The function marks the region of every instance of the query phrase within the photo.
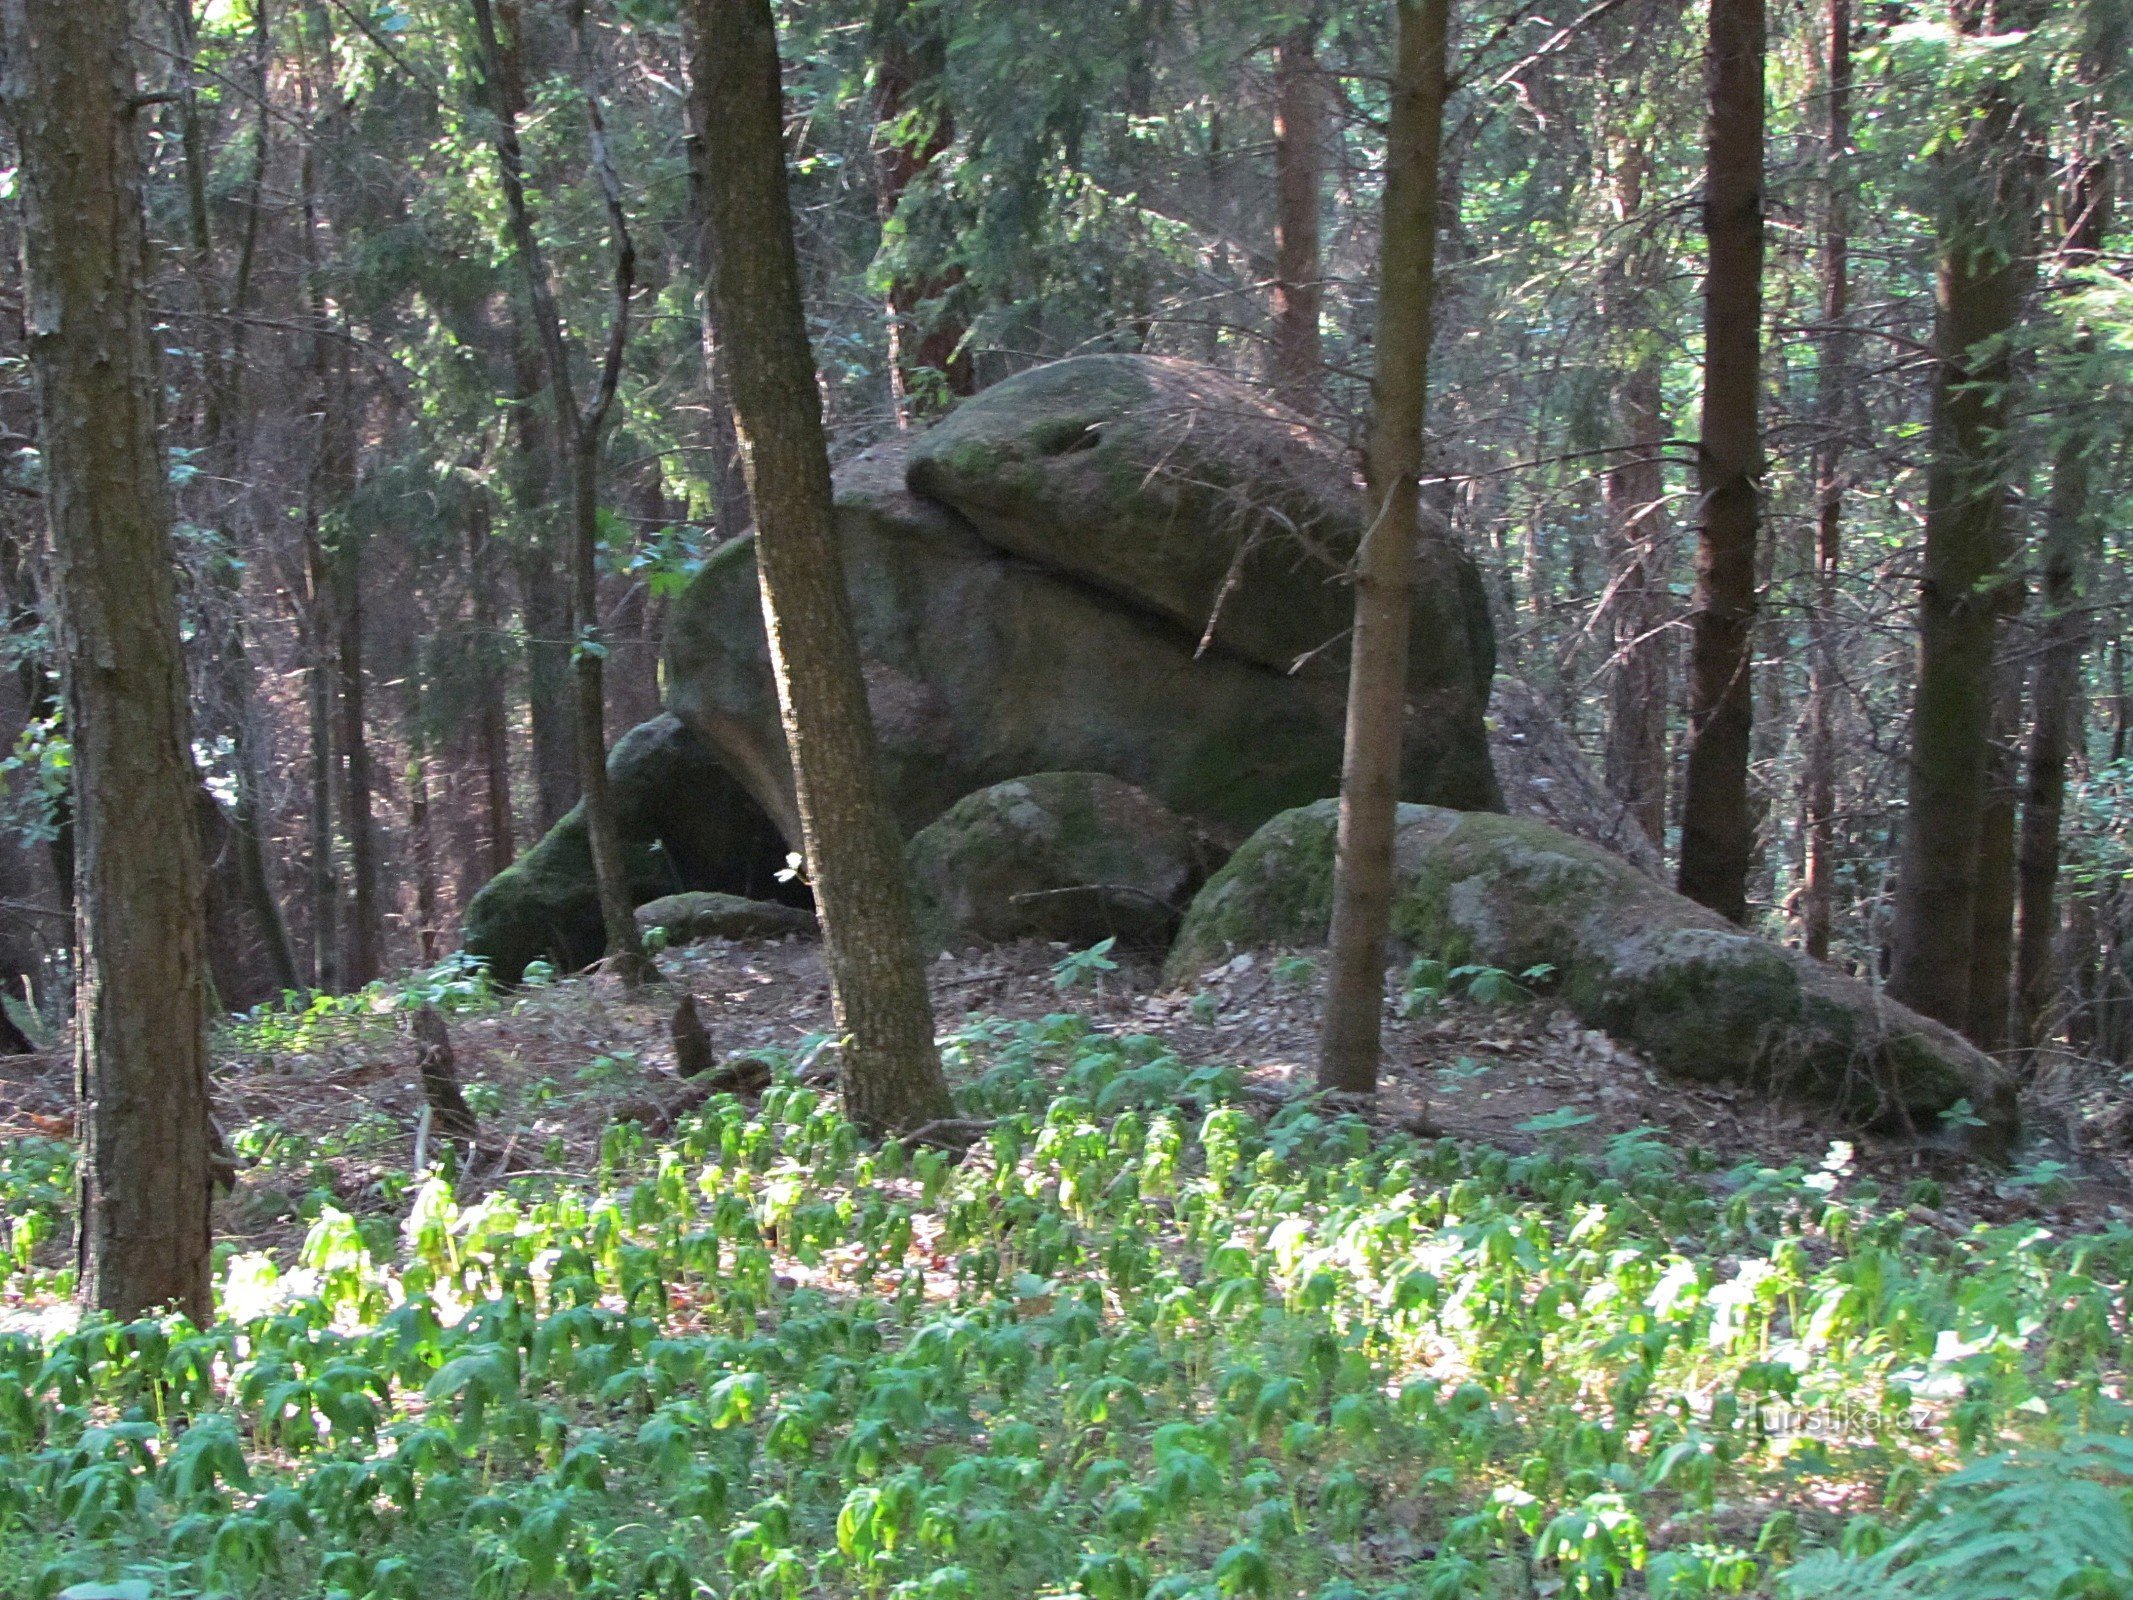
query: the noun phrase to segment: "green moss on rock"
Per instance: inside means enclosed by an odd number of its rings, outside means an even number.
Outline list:
[[[1046,772],[989,786],[965,797],[913,837],[905,853],[922,937],[932,950],[1037,936],[1085,946],[1107,937],[1159,947],[1167,941],[1216,854],[1203,831],[1130,784],[1097,772]]]
[[[1663,1071],[1691,1079],[1740,1083],[1806,1098],[1880,1127],[1937,1135],[1942,1113],[1964,1100],[1984,1123],[1972,1143],[2003,1150],[2017,1126],[2012,1084],[2001,1067],[1955,1034],[1842,973],[1735,927],[1651,880],[1611,853],[1532,819],[1401,806],[1392,930],[1413,951],[1453,962],[1478,962],[1517,972],[1546,964],[1557,993],[1583,1020],[1636,1047]],[[1167,971],[1172,981],[1184,982],[1239,949],[1323,943],[1330,920],[1337,803],[1322,801],[1276,817],[1249,840],[1200,892],[1173,945]]]
[[[637,907],[635,917],[641,929],[664,929],[669,945],[680,945],[704,939],[767,939],[814,932],[815,916],[805,908],[712,891],[686,891],[661,896]]]
[[[633,903],[684,890],[711,889],[769,899],[798,897],[775,876],[785,863],[781,832],[689,730],[670,714],[630,729],[609,752],[608,770]],[[487,961],[492,978],[507,984],[519,982],[528,962],[545,959],[561,971],[574,971],[600,958],[605,943],[582,808],[574,808],[540,842],[481,889],[465,910],[462,933],[465,950]]]

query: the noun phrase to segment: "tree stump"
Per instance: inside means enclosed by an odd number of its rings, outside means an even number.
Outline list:
[[[414,1014],[410,1026],[425,1098],[430,1108],[435,1128],[445,1137],[471,1148],[478,1138],[478,1121],[464,1099],[458,1076],[453,1046],[446,1024],[434,1007],[425,1004]]]

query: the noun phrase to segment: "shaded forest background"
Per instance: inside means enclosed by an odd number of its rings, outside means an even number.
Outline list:
[[[307,985],[336,991],[452,950],[467,899],[575,803],[566,487],[541,336],[523,296],[492,145],[501,109],[520,127],[534,222],[586,388],[616,312],[614,234],[590,135],[597,107],[635,260],[616,421],[602,455],[601,603],[610,734],[655,714],[664,608],[746,511],[703,282],[707,252],[695,43],[672,6],[495,5],[503,52],[486,72],[472,12],[457,5],[174,1],[139,11],[153,266],[220,999],[234,1009]],[[2126,669],[2121,555],[2132,307],[2110,201],[2124,39],[2116,8],[1828,5],[1769,11],[1761,564],[1754,626],[1751,922],[1867,973],[1883,961],[1907,782],[1939,274],[1965,250],[1999,252],[2020,304],[1994,394],[2007,403],[1993,769],[1980,869],[1973,1035],[1993,1047],[2033,1028],[2118,1060],[2133,1052]],[[1327,3],[837,2],[783,7],[795,205],[827,421],[839,457],[938,414],[958,395],[1047,358],[1116,348],[1194,358],[1265,384],[1341,442],[1358,445],[1368,411],[1389,37],[1381,7]],[[1487,574],[1505,671],[1537,687],[1657,843],[1678,850],[1704,308],[1702,15],[1674,0],[1608,0],[1581,10],[1475,4],[1455,16],[1425,494]],[[68,763],[46,616],[47,558],[17,245],[0,284],[0,824],[0,972],[21,1043],[67,1009]],[[2012,1006],[2023,820],[2055,803],[2034,781],[2059,736],[2068,740],[2061,846],[2028,866],[2061,889],[2029,936],[2032,994]],[[2019,158],[1999,199],[2011,225],[1948,249],[1965,147],[1994,118]]]

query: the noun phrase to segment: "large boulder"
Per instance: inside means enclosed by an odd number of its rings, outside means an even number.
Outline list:
[[[973,790],[1040,771],[1090,771],[1121,778],[1233,845],[1274,814],[1338,787],[1346,672],[1340,646],[1352,596],[1260,532],[1224,532],[1236,518],[1220,501],[1171,492],[1159,517],[1156,487],[1119,465],[1108,500],[1085,484],[1044,527],[1010,539],[1006,502],[983,502],[974,440],[992,417],[1003,439],[1080,395],[1074,426],[1105,436],[1106,417],[1133,418],[1134,388],[1117,374],[1174,374],[1172,364],[1125,357],[1068,361],[1009,380],[966,403],[947,424],[962,441],[953,475],[930,454],[932,434],[875,447],[837,472],[837,529],[892,811],[907,837]],[[717,550],[677,604],[668,624],[669,705],[794,839],[798,836],[789,765],[761,618],[751,539]],[[1468,564],[1441,541],[1432,544],[1419,597],[1401,793],[1449,806],[1487,808],[1499,804],[1483,714],[1494,658],[1484,598]],[[1218,591],[1241,541],[1259,540],[1220,611],[1223,618],[1296,612],[1311,619],[1275,650],[1223,632],[1201,650],[1207,618],[1187,601],[1210,570]],[[1304,450],[1294,419],[1231,384],[1221,448],[1239,463]],[[1309,528],[1326,551],[1353,541],[1355,493],[1336,455],[1316,461],[1323,508],[1308,517],[1291,498],[1281,517]],[[1218,453],[1211,438],[1192,472],[1212,478]],[[982,510],[982,524],[931,492]],[[1290,645],[1319,650],[1299,667]]]
[[[1620,857],[1528,817],[1457,813],[1425,805],[1400,807],[1393,931],[1411,950],[1451,962],[1484,964],[1515,972],[1552,967],[1551,986],[1579,1017],[1642,1051],[1660,1069],[1691,1079],[1734,1082],[1806,1098],[1883,1129],[1922,1133],[1967,1132],[1974,1147],[2003,1152],[2016,1130],[2015,1088],[2003,1069],[1956,1034],[1832,968],[1740,929],[1649,878]],[[1279,815],[1259,831],[1199,893],[1173,947],[1167,973],[1183,982],[1240,948],[1323,943],[1329,924],[1337,803],[1324,801]],[[1965,1101],[1982,1127],[1942,1117]]]
[[[805,901],[805,891],[777,879],[788,851],[778,828],[683,723],[664,714],[626,733],[611,750],[607,769],[634,902],[692,889],[715,889],[768,901]],[[529,852],[487,884],[468,905],[463,920],[463,947],[486,962],[496,982],[517,983],[532,960],[546,960],[560,971],[574,970],[600,958],[605,942],[581,805],[574,809]]]
[[[922,937],[931,949],[1045,937],[1084,947],[1111,936],[1127,943],[1160,947],[1169,941],[1194,893],[1221,858],[1203,830],[1128,783],[1097,772],[1050,772],[996,784],[966,797],[916,834],[905,850]]]

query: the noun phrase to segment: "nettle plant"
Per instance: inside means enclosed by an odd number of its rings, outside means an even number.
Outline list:
[[[1396,1136],[1302,1101],[1264,1121],[1237,1103],[1235,1073],[1186,1067],[1155,1043],[1061,1017],[970,1026],[948,1048],[968,1114],[994,1119],[969,1155],[862,1141],[831,1099],[785,1079],[751,1105],[720,1096],[663,1144],[619,1124],[585,1188],[530,1177],[463,1207],[440,1177],[419,1187],[392,1241],[335,1209],[317,1217],[297,1263],[235,1257],[216,1325],[92,1322],[62,1337],[0,1336],[0,1592],[405,1600],[418,1596],[924,1600],[1235,1600],[1764,1592],[1789,1568],[1807,1593],[1965,1593],[1948,1532],[1993,1525],[2066,1546],[2059,1565],[2023,1547],[2070,1594],[2121,1593],[2126,1542],[2120,1305],[2133,1234],[2061,1239],[2026,1225],[1946,1238],[1835,1169],[1696,1174],[1649,1137],[1586,1156],[1559,1142],[1533,1154]],[[2037,1462],[2079,1460],[2083,1499],[2063,1534],[2038,1515]],[[1788,1425],[1826,1410],[1843,1428]]]

